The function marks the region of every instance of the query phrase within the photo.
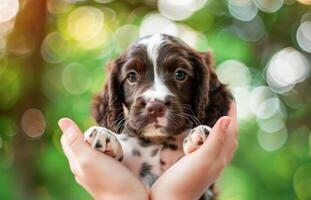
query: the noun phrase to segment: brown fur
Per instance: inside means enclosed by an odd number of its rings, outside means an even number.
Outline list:
[[[121,86],[119,83],[118,74],[120,70],[121,64],[121,59],[119,58],[109,64],[108,69],[110,69],[109,77],[107,82],[104,86],[104,88],[102,92],[94,96],[92,106],[92,114],[97,123],[102,126],[106,127],[115,132],[120,133],[124,127],[117,127],[118,121],[124,117],[123,106],[122,107],[123,97],[122,92],[120,92]]]

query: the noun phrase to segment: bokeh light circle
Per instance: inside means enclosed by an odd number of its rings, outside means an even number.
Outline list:
[[[244,21],[234,20],[233,25],[234,23],[234,28],[237,33],[239,36],[241,38],[246,41],[251,42],[256,42],[262,39],[265,35],[265,27],[263,22],[260,16],[258,16],[256,17],[250,21]]]
[[[270,98],[265,100],[258,106],[256,110],[257,112],[257,116],[264,119],[270,117],[279,110],[279,99],[275,97],[276,98]]]
[[[244,1],[238,0],[229,0],[228,3],[228,8],[231,15],[235,18],[242,21],[250,21],[253,19],[254,19],[258,12],[258,9],[252,0],[242,0]]]
[[[303,4],[310,5],[311,5],[311,0],[296,0],[299,2]]]
[[[111,31],[107,26],[103,26],[102,30],[93,38],[89,40],[85,41],[80,41],[78,45],[80,47],[78,48],[87,49],[103,49],[108,46],[112,42],[114,43]],[[109,46],[110,49],[113,50],[114,46]],[[105,51],[108,51],[107,54],[110,50],[105,49]]]
[[[297,91],[295,87],[295,90],[292,90],[283,95],[282,98],[283,102],[289,107],[293,109],[298,109],[302,107],[306,102],[305,102],[304,98],[301,97],[301,93],[305,91],[298,90]],[[302,89],[304,89],[303,87]]]
[[[120,27],[115,31],[116,45],[116,49],[117,53],[121,53],[122,52],[133,42],[139,38],[139,27],[134,25],[128,24],[127,24]]]
[[[245,86],[249,85],[251,77],[247,66],[239,61],[235,60],[227,60],[222,63],[216,68],[216,72],[220,81],[225,84],[227,84],[230,88],[237,87]]]
[[[265,131],[263,132],[272,133],[278,131],[285,127],[285,124],[282,118],[274,117],[270,117],[272,118],[265,119],[257,118],[257,122],[261,130]]]
[[[259,143],[262,148],[267,151],[275,151],[279,149],[286,143],[288,135],[286,127],[283,127],[283,128],[275,132],[266,132],[260,129],[258,132],[257,137]]]
[[[170,20],[157,13],[153,13],[146,15],[143,19],[140,27],[140,31],[139,33],[140,37],[146,36],[149,35],[156,33],[163,33],[175,36],[177,35],[178,31],[176,24]]]
[[[9,20],[11,21],[1,22],[0,23],[0,34],[3,35],[7,35],[14,27],[14,20]]]
[[[293,88],[295,84],[301,82],[305,80],[309,74],[310,69],[310,65],[308,61],[304,55],[298,51],[290,47],[283,49],[274,55],[268,64],[266,72],[266,76],[267,82],[273,91],[281,94],[287,92]]]
[[[67,57],[70,51],[70,46],[68,42],[60,33],[56,32],[53,32],[47,35],[42,43],[41,48],[41,54],[43,58],[46,62],[53,63],[59,63],[65,60]]]
[[[296,36],[297,41],[300,47],[304,50],[310,53],[311,53],[311,19],[310,21],[306,21],[302,22],[297,31]]]
[[[280,109],[279,105],[279,101],[276,96],[271,90],[269,87],[264,86],[260,86],[255,88],[254,88],[251,93],[250,100],[250,107],[252,111],[257,117],[265,119],[270,117],[276,113]]]
[[[178,30],[177,37],[184,41],[187,44],[191,47],[198,50],[199,51],[204,52],[208,50],[208,43],[207,39],[205,35],[197,32],[190,27],[186,25],[182,24],[178,24],[177,26]]]
[[[46,127],[46,123],[45,118],[42,112],[38,109],[32,108],[28,108],[30,109],[26,110],[22,117],[21,124],[22,128],[26,135],[27,135],[32,138],[37,138],[43,135],[44,132]]]
[[[115,1],[113,0],[94,0],[95,2],[104,4],[109,3]]]
[[[82,6],[78,8],[77,8],[70,13],[68,18],[67,25],[68,31],[73,38],[78,41],[85,41],[90,40],[97,36],[102,30],[104,23],[104,15],[100,9],[94,7],[88,6]]]
[[[19,9],[19,1],[17,0],[1,0],[0,3],[0,23],[8,21],[15,17]]]
[[[67,91],[69,93],[74,95],[78,95],[83,93],[89,88],[91,81],[89,74],[90,73],[89,69],[85,66],[78,63],[71,63],[66,66],[63,71],[62,76],[62,82],[64,87]]]
[[[64,14],[69,11],[73,8],[73,1],[67,0],[48,0],[47,3],[47,8],[50,13],[55,15]]]
[[[232,93],[236,102],[237,110],[237,116],[239,119],[243,119],[245,120],[249,119],[253,116],[253,112],[252,114],[249,104],[250,101],[251,91],[250,87],[235,87],[231,89],[231,91]]]
[[[178,21],[179,20],[184,20],[190,17],[193,13],[194,12],[201,8],[206,4],[207,0],[181,0],[183,1],[177,0],[169,0],[171,1],[163,0],[159,0],[158,3],[158,9],[161,14],[169,19]]]
[[[254,2],[259,9],[263,11],[268,13],[272,13],[278,11],[282,6],[284,2],[284,0],[254,0]]]

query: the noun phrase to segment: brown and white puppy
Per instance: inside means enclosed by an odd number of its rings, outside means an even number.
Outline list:
[[[206,139],[211,127],[219,117],[227,114],[231,98],[231,94],[227,91],[224,85],[220,83],[212,67],[213,63],[210,52],[204,53],[197,52],[180,40],[172,36],[161,34],[155,34],[140,39],[129,47],[123,54],[108,66],[110,70],[109,78],[102,92],[94,98],[93,109],[93,115],[100,127],[92,127],[85,132],[85,140],[93,147],[119,160],[125,165],[148,186],[152,185],[155,180],[171,165],[183,156],[197,149]],[[210,189],[206,198],[212,199],[213,193]]]

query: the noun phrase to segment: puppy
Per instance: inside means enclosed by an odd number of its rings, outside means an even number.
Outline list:
[[[219,81],[212,67],[213,63],[210,52],[204,53],[197,52],[175,37],[163,34],[155,34],[140,39],[134,43],[118,58],[108,66],[110,72],[108,80],[102,92],[95,96],[93,104],[93,115],[99,126],[89,128],[85,133],[85,140],[93,147],[113,157],[129,168],[149,188],[159,176],[169,167],[184,155],[192,152],[199,148],[206,139],[212,127],[218,118],[227,114],[232,96]],[[205,199],[215,199],[214,191],[210,187]]]

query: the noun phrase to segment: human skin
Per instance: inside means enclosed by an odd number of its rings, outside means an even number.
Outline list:
[[[231,160],[237,147],[237,139],[238,128],[236,114],[236,107],[235,103],[231,103],[228,116],[221,117],[214,126],[208,138],[200,148],[193,152],[185,156],[173,165],[159,177],[150,190],[147,190],[141,181],[124,166],[114,159],[98,151],[91,148],[83,139],[82,133],[78,126],[70,119],[64,118],[59,121],[59,125],[63,133],[61,140],[62,147],[69,162],[70,168],[79,184],[87,190],[94,198],[99,200],[112,199],[118,200],[125,199],[133,199],[137,200],[150,199],[154,200],[159,199],[178,199],[193,200],[198,199],[207,189],[212,184],[216,181],[225,167]]]

